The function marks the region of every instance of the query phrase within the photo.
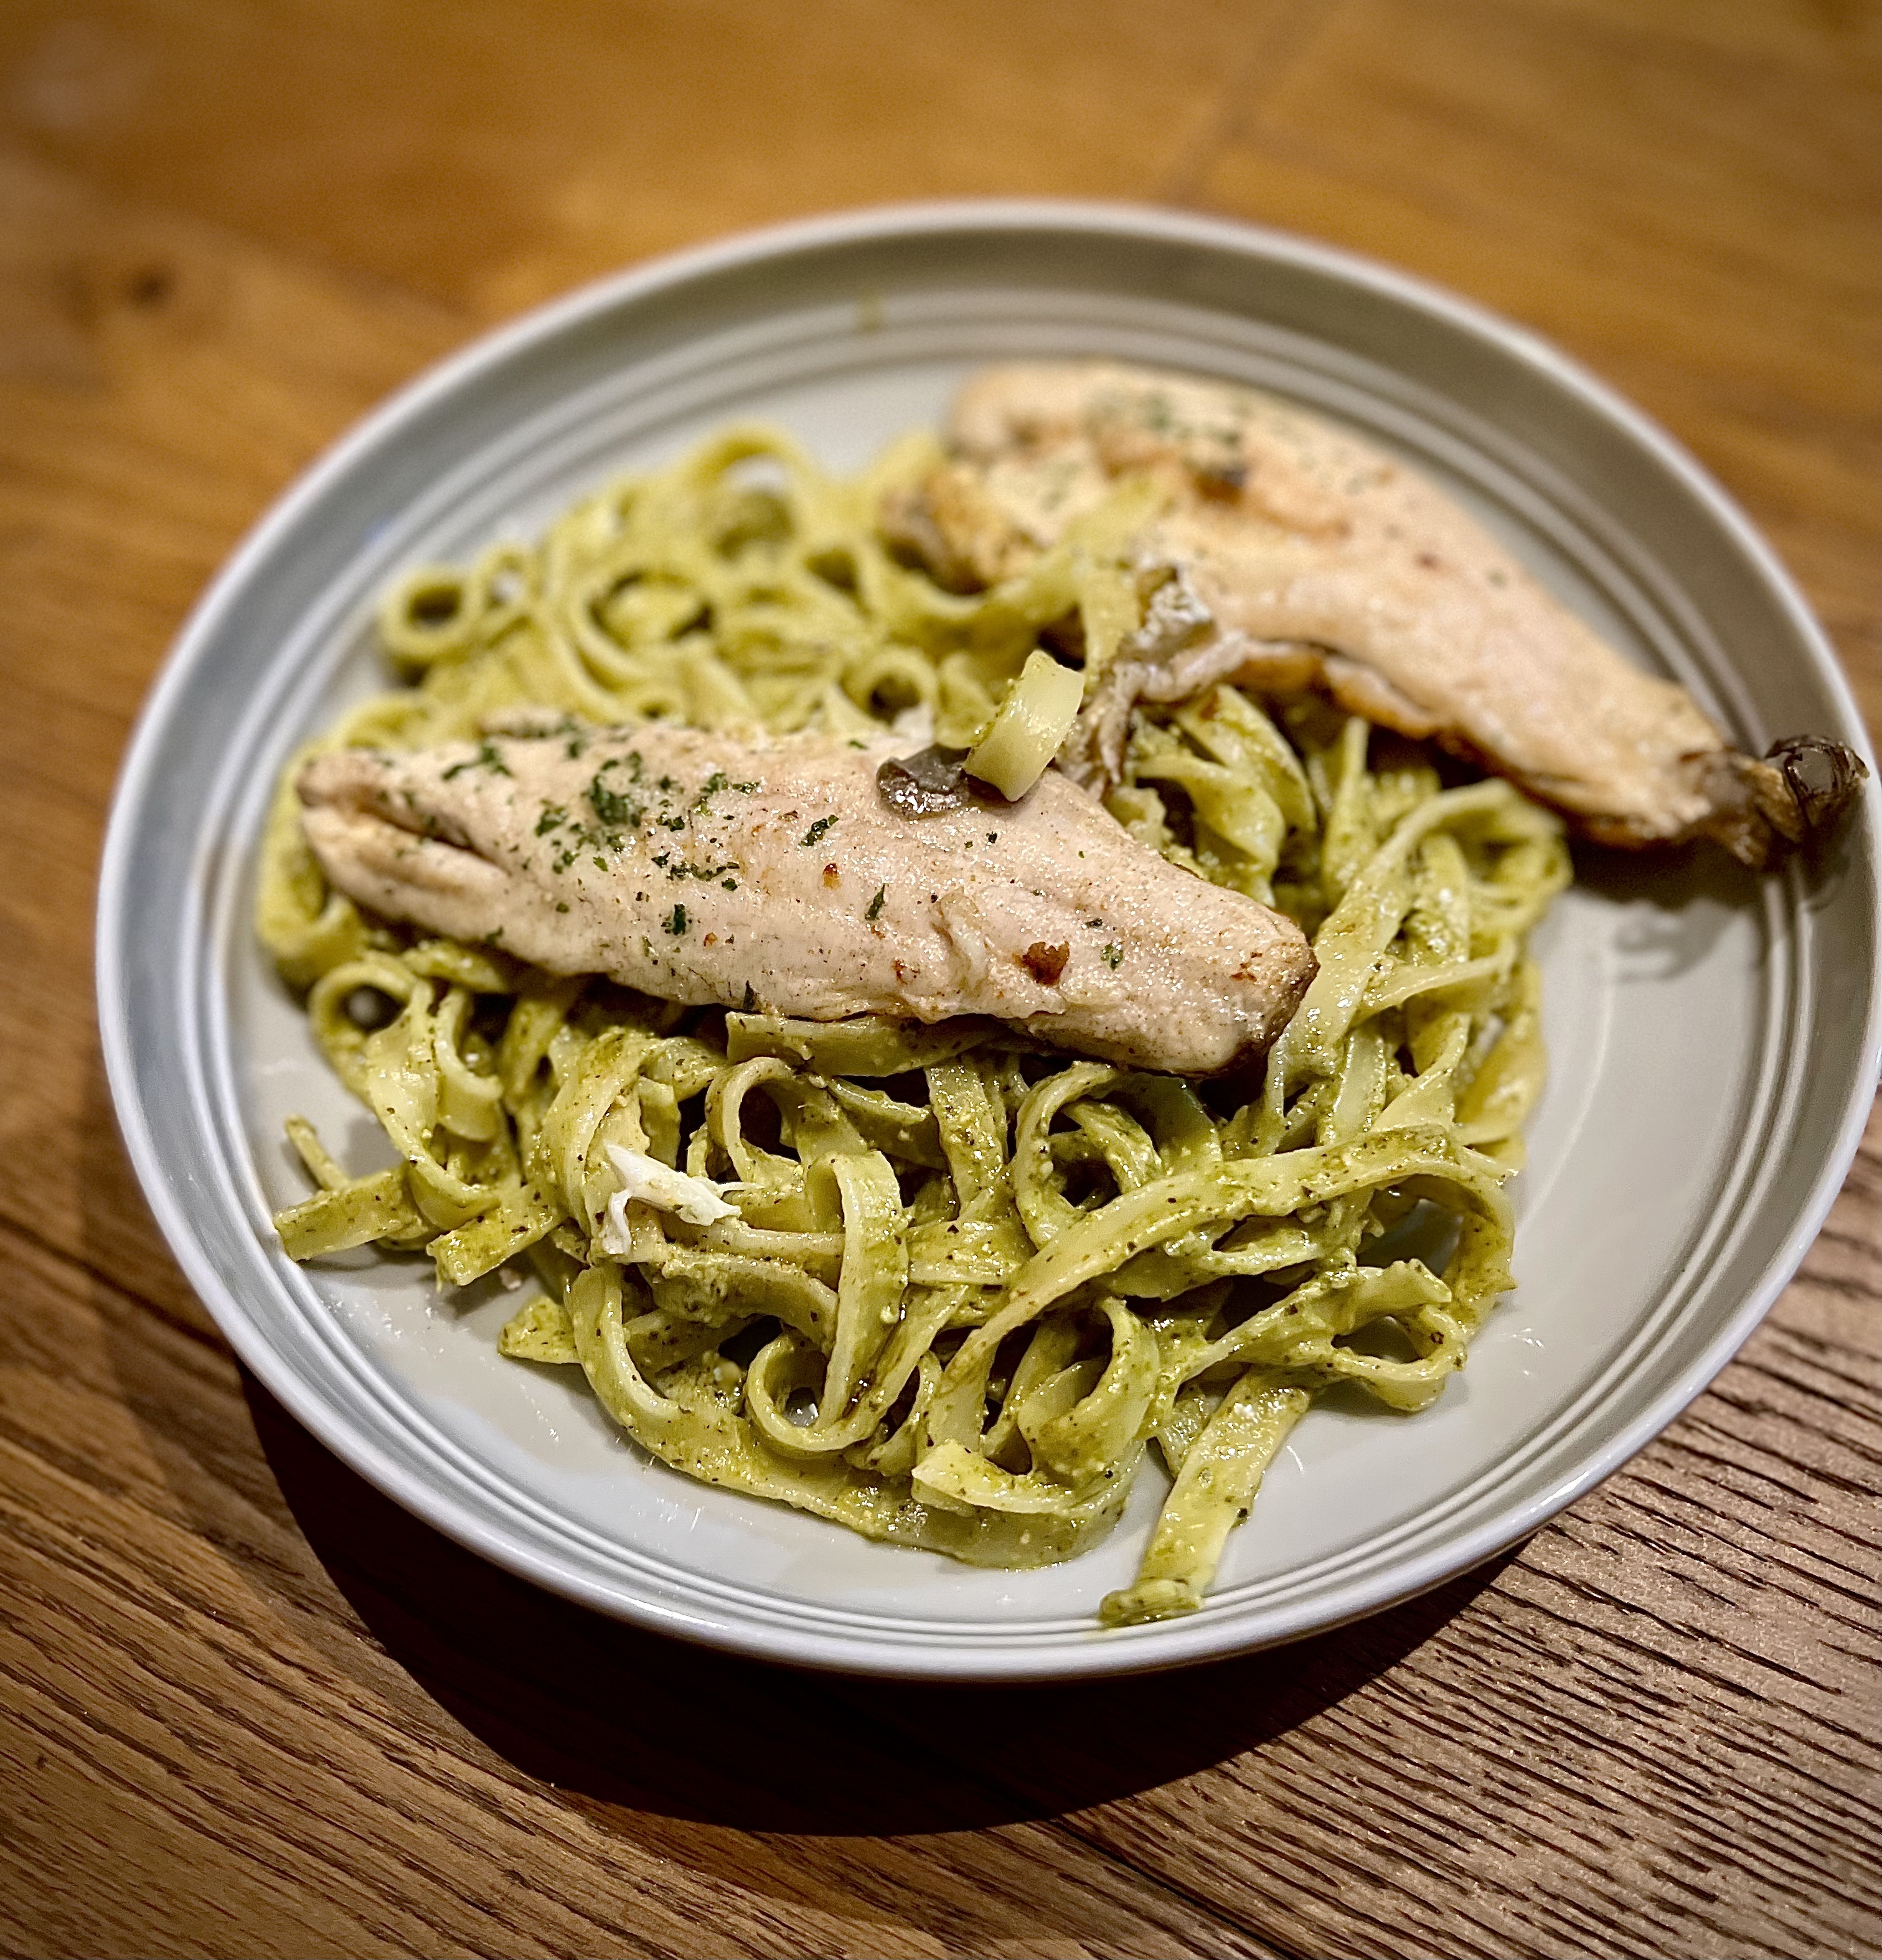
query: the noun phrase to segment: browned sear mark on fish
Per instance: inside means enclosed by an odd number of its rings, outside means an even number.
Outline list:
[[[1069,941],[1051,946],[1043,941],[1033,941],[1019,957],[1020,963],[1042,986],[1052,986],[1058,982],[1068,961],[1071,950]]]

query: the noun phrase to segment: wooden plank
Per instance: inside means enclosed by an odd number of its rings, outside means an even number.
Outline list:
[[[1078,14],[990,0],[909,8],[871,0],[769,9],[720,0],[539,0],[524,27],[505,0],[390,8],[363,0],[308,0],[264,10],[167,0],[103,0],[76,21],[56,0],[18,0],[0,24],[0,66],[13,72],[5,129],[12,142],[113,190],[174,205],[296,253],[313,253],[488,315],[507,313],[647,253],[801,212],[912,197],[1010,192],[1141,198],[1212,129],[1221,98],[1284,0],[1185,0],[1148,10],[1123,0],[1091,0]]]
[[[989,1816],[976,1768],[874,1724],[850,1727],[816,1682],[632,1633],[508,1579],[409,1519],[338,1464],[239,1373],[223,1351],[1,1227],[0,1233],[0,1942],[19,1951],[728,1953],[1264,1955],[1272,1950],[1198,1901],[1141,1877],[1035,1812]]]
[[[200,589],[268,500],[349,422],[409,374],[465,336],[467,323],[444,309],[321,268],[278,261],[196,221],[121,208],[42,167],[0,159],[0,383],[5,388],[5,468],[0,470],[0,579],[12,597],[0,614],[0,680],[8,706],[0,721],[0,853],[35,874],[0,880],[0,934],[16,955],[0,963],[0,1022],[9,1029],[9,1066],[0,1073],[0,1147],[11,1169],[0,1191],[0,1214],[103,1271],[146,1272],[174,1312],[201,1315],[153,1240],[142,1208],[103,1144],[113,1126],[97,1063],[89,976],[93,875],[111,782],[134,714],[167,646]]]

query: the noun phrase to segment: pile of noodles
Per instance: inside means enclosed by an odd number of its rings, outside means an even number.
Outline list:
[[[1310,698],[1263,702],[1223,685],[1186,702],[1136,710],[1114,816],[1167,858],[1287,912],[1312,937],[1320,972],[1259,1081],[1204,1084],[1065,1056],[996,1023],[799,1022],[674,1006],[369,917],[326,886],[301,839],[288,771],[269,822],[259,928],[336,1071],[382,1125],[397,1162],[372,1176],[349,1176],[298,1118],[289,1131],[319,1191],[276,1220],[286,1250],[305,1259],[368,1243],[431,1255],[441,1281],[459,1287],[517,1258],[539,1282],[501,1336],[506,1356],[575,1368],[637,1443],[694,1478],[797,1506],[876,1537],[1011,1567],[1065,1558],[1107,1530],[1152,1446],[1173,1481],[1135,1585],[1103,1604],[1113,1624],[1194,1609],[1275,1452],[1317,1395],[1340,1384],[1409,1412],[1435,1399],[1511,1277],[1507,1179],[1543,1075],[1538,976],[1524,940],[1569,872],[1559,822],[1500,781],[1447,787],[1424,752]],[[400,682],[317,743],[414,748],[475,734],[492,715],[529,704],[604,724],[661,717],[714,728],[877,733],[887,722],[964,747],[982,734],[1043,635],[1091,689],[1141,621],[1158,572],[1130,559],[1145,492],[1129,485],[1023,575],[982,594],[954,596],[893,558],[871,523],[884,484],[923,460],[907,444],[858,482],[829,479],[774,431],[744,431],[582,501],[535,544],[499,543],[466,568],[423,568],[387,595],[381,632]],[[718,1185],[736,1214],[705,1225],[623,1190],[622,1163],[649,1160]]]

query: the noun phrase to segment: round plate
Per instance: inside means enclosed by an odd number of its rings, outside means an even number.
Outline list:
[[[689,1481],[642,1456],[609,1423],[576,1373],[502,1361],[493,1344],[514,1300],[492,1284],[441,1297],[425,1261],[366,1254],[304,1270],[281,1253],[269,1217],[307,1188],[282,1139],[282,1118],[304,1111],[356,1169],[384,1161],[385,1144],[329,1073],[251,935],[255,848],[270,784],[292,745],[384,679],[370,646],[373,597],[400,568],[533,530],[584,488],[661,460],[735,418],[780,422],[834,468],[858,466],[900,431],[936,422],[955,384],[979,364],[1015,357],[1116,356],[1259,383],[1350,424],[1430,473],[1474,510],[1552,587],[1644,665],[1678,677],[1745,749],[1802,730],[1864,742],[1836,666],[1796,593],[1734,507],[1668,439],[1549,347],[1456,299],[1365,262],[1291,237],[1151,211],[1063,205],[965,205],[884,209],[774,230],[635,269],[530,316],[420,379],[350,434],[282,499],[235,555],[184,631],[145,712],[119,784],[101,879],[98,985],[108,1071],[132,1157],[177,1256],[244,1362],[325,1443],[388,1494],[464,1545],[572,1599],[669,1633],[792,1662],[887,1674],[1012,1680],[1154,1668],[1283,1640],[1371,1612],[1439,1582],[1521,1537],[1645,1444],[1698,1392],[1744,1338],[1807,1249],[1853,1152],[1876,1070],[1875,790],[1823,864],[1755,880],[1712,853],[1662,862],[1591,854],[1542,934],[1552,1074],[1517,1192],[1519,1281],[1439,1405],[1411,1419],[1328,1400],[1297,1431],[1195,1616],[1119,1631],[1096,1627],[1097,1601],[1130,1578],[1161,1493],[1148,1472],[1113,1537],[1069,1564],[1022,1574],[973,1570]]]

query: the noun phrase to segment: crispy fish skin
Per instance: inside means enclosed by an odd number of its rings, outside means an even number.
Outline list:
[[[970,380],[955,402],[947,430],[952,459],[884,506],[884,528],[956,589],[982,587],[1023,570],[1123,476],[1149,476],[1167,495],[1138,542],[1148,601],[1146,619],[1090,695],[1062,762],[1079,780],[1101,788],[1116,778],[1134,702],[1181,698],[1222,679],[1282,691],[1316,685],[1350,711],[1474,760],[1563,811],[1581,832],[1600,842],[1636,848],[1709,834],[1754,867],[1836,816],[1866,771],[1851,751],[1813,737],[1793,737],[1761,761],[1737,752],[1681,687],[1640,673],[1546,590],[1454,501],[1414,471],[1320,418],[1249,389],[1110,363],[996,367]]]
[[[505,737],[404,753],[343,749],[310,759],[297,780],[306,839],[331,883],[371,909],[465,940],[488,940],[552,972],[598,972],[666,1000],[833,1020],[868,1011],[930,1023],[973,1013],[1011,1021],[1059,1047],[1129,1064],[1196,1076],[1219,1073],[1263,1052],[1290,1017],[1315,969],[1311,949],[1294,923],[1244,896],[1208,883],[1135,842],[1090,794],[1052,770],[1017,804],[981,803],[918,818],[898,813],[879,792],[876,772],[906,743],[810,735],[747,737],[654,724]]]

